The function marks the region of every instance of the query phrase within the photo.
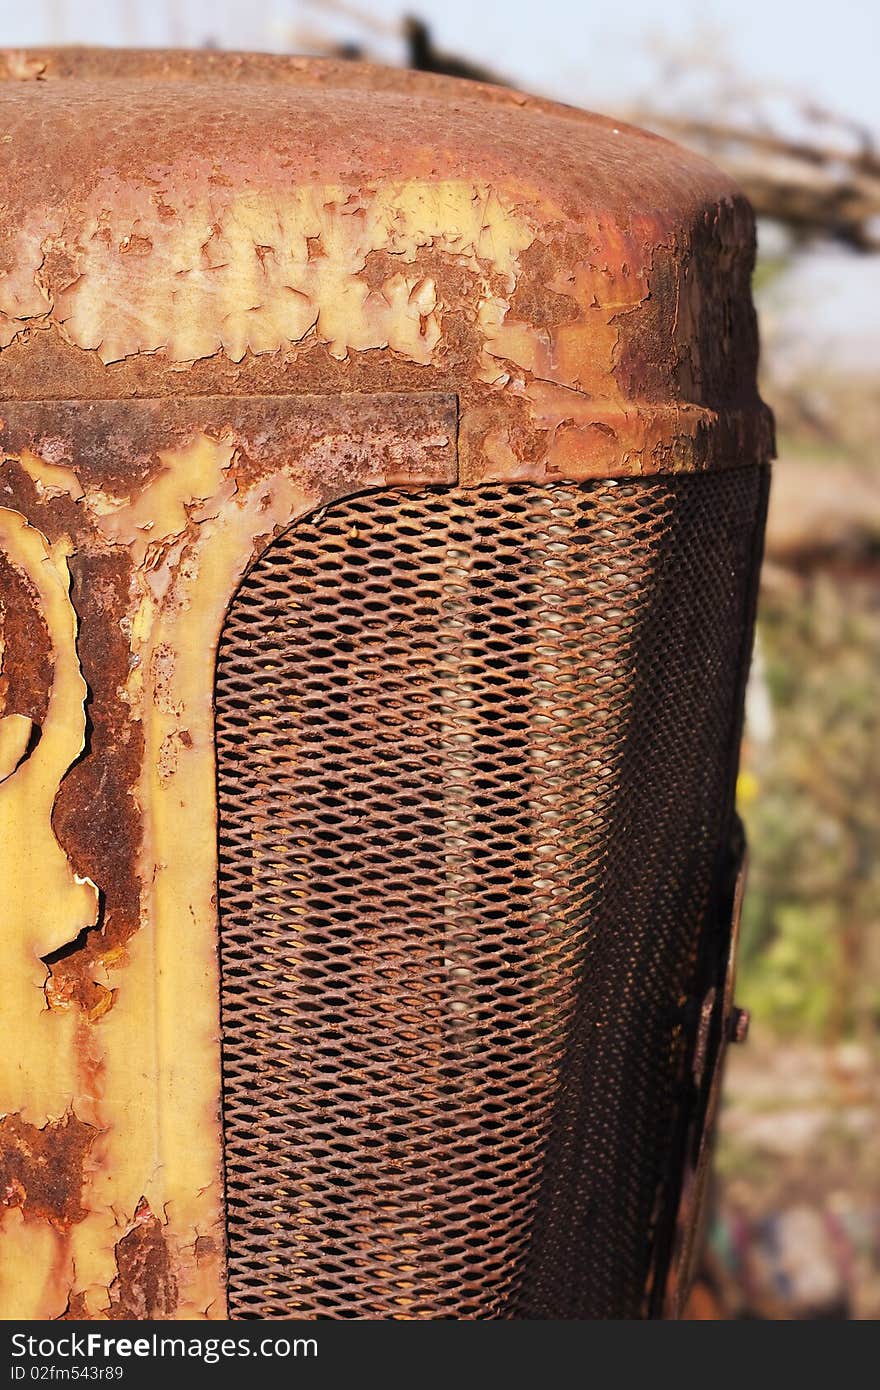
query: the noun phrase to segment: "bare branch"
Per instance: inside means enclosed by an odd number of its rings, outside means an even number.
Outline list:
[[[748,108],[742,121],[718,120],[698,115],[667,114],[646,104],[628,113],[628,119],[695,147],[737,179],[759,216],[782,224],[798,241],[832,240],[860,252],[880,251],[880,155],[868,131],[807,101],[794,114],[810,132],[809,138],[780,135],[767,120],[756,93],[744,88],[734,71],[724,68],[725,104]],[[407,66],[418,70],[473,79],[496,85],[510,85],[497,73],[458,54],[437,49],[428,23],[412,14],[399,21],[379,20],[351,0],[305,0],[312,8],[346,19],[357,28],[381,39],[396,38],[404,42]],[[300,30],[312,49],[345,57],[370,57],[368,45],[356,37],[349,43]],[[668,76],[683,75],[681,54],[667,57]]]
[[[880,251],[880,156],[865,132],[860,130],[861,144],[853,153],[837,147],[705,119],[666,115],[642,109],[629,113],[629,119],[695,147],[731,173],[749,197],[758,215],[784,224],[798,239],[832,239],[860,252]]]
[[[362,6],[353,3],[349,0],[302,0],[307,5],[322,12],[336,15],[375,35],[387,38],[400,39],[402,31],[400,20],[387,20],[375,15]]]

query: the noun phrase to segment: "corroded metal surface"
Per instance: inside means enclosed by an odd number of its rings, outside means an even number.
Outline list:
[[[75,76],[39,82],[0,82],[5,215],[0,230],[0,329],[6,394],[44,397],[403,389],[454,389],[462,396],[462,468],[466,475],[576,466],[598,473],[709,466],[731,455],[767,455],[770,429],[755,391],[756,335],[748,288],[753,255],[752,215],[739,195],[713,167],[656,137],[595,117],[476,85],[291,60],[254,61],[237,84],[182,80],[191,62],[170,60],[171,76],[138,82],[136,60],[107,59],[110,75],[98,81],[99,59],[66,60]]]
[[[226,609],[246,568],[286,527],[342,498],[374,489],[552,487],[603,479],[704,472],[708,498],[766,459],[773,441],[755,386],[756,334],[748,291],[754,233],[748,206],[718,171],[656,137],[511,92],[363,67],[256,56],[73,52],[0,54],[0,769],[5,923],[0,1163],[6,1182],[0,1303],[7,1316],[222,1316],[225,1306],[220,1138],[213,689],[214,659]]]
[[[17,1116],[7,1115],[0,1119],[0,1187],[5,1205],[19,1209],[25,1217],[48,1220],[61,1232],[83,1219],[82,1191],[84,1183],[84,1164],[96,1135],[94,1128],[67,1113],[61,1120],[51,1122],[41,1128],[27,1124]]]
[[[218,1095],[213,726],[213,655],[226,606],[251,558],[296,517],[365,487],[434,485],[455,482],[457,411],[453,396],[414,392],[405,396],[8,403],[0,432],[4,585],[0,610],[5,701],[0,728],[0,825],[5,857],[6,985],[0,1004],[7,1046],[0,1072],[0,1111],[20,1114],[32,1139],[60,1149],[82,1131],[90,1136],[87,1165],[68,1162],[80,1205],[45,1213],[38,1171],[22,1162],[22,1137],[9,1118],[0,1129],[0,1171],[11,1164],[2,1237],[12,1258],[4,1261],[3,1307],[23,1316],[58,1316],[71,1306],[90,1316],[220,1315],[224,1310]]]

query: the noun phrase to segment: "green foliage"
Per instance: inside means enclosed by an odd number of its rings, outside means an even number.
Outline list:
[[[877,674],[880,669],[880,612],[872,576],[844,578],[820,570],[794,587],[766,595],[759,620],[759,638],[776,725],[769,744],[756,746],[746,739],[743,763],[754,791],[743,811],[751,848],[751,872],[744,913],[739,995],[775,1031],[836,1038],[850,1031],[873,1032],[880,1023],[880,993],[875,964],[880,938],[880,704]]]
[[[840,968],[840,947],[836,906],[832,900],[812,905],[779,901],[773,904],[773,930],[763,950],[752,950],[743,965],[740,996],[757,1017],[768,1021],[776,1032],[823,1034],[830,1024],[834,1005],[834,983]]]

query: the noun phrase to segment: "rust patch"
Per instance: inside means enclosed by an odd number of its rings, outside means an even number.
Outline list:
[[[112,1320],[166,1319],[175,1316],[178,1289],[162,1224],[152,1211],[145,1199],[141,1198],[136,1210],[132,1227],[116,1245],[115,1254],[118,1275],[110,1290],[111,1302],[107,1317]]]
[[[90,1313],[85,1293],[71,1293],[65,1310],[57,1320],[59,1321],[70,1320],[82,1321],[90,1319]]]
[[[11,564],[4,555],[0,554],[0,650],[0,717],[13,713],[26,716],[39,727],[46,717],[53,667],[49,633],[40,614],[36,593],[24,574]]]
[[[139,773],[143,750],[142,729],[119,696],[129,672],[129,646],[121,621],[125,612],[131,560],[123,551],[101,554],[78,554],[72,558],[73,600],[80,626],[78,647],[83,675],[89,687],[87,740],[83,755],[64,779],[54,809],[52,828],[77,871],[100,883],[102,892],[102,929],[83,932],[76,948],[50,963],[47,998],[53,1007],[76,1004],[95,1018],[112,1006],[112,993],[91,978],[97,967],[115,958],[139,925],[139,884],[132,870],[140,845],[141,829],[133,791]]]
[[[549,241],[536,241],[520,254],[521,274],[516,289],[510,299],[509,319],[533,324],[537,329],[548,329],[576,321],[582,311],[577,301],[575,277],[571,268],[588,259],[593,248],[587,238],[562,234]]]
[[[63,535],[73,536],[82,522],[82,508],[68,495],[48,495],[46,491],[40,492],[34,479],[29,475],[21,461],[16,457],[3,457],[0,452],[0,500],[4,506],[21,513],[53,544]],[[5,421],[0,424],[0,435],[5,431]],[[51,445],[47,438],[47,449]]]
[[[522,397],[510,395],[503,397],[484,387],[473,395],[477,401],[467,412],[462,423],[466,431],[462,454],[462,479],[470,474],[470,459],[478,460],[481,466],[505,474],[512,479],[532,476],[536,462],[544,458],[548,450],[549,430],[536,428],[530,407]]]
[[[340,474],[348,473],[352,487],[360,486],[365,465],[401,481],[446,481],[456,441],[457,399],[449,393],[424,392],[362,396],[356,389],[353,373],[341,370],[339,396],[272,395],[85,401],[8,402],[0,426],[0,447],[11,455],[27,449],[41,458],[50,447],[60,462],[76,461],[76,472],[87,491],[91,486],[119,497],[137,498],[165,467],[161,455],[187,448],[200,432],[231,443],[237,452],[235,476],[240,488],[282,461],[311,484],[339,496]],[[82,604],[87,595],[86,584],[74,574],[74,602]],[[86,611],[81,611],[81,646],[87,648]],[[127,592],[127,576],[115,579],[117,596]]]
[[[757,322],[749,291],[755,251],[754,223],[748,205],[738,199],[722,203],[696,222],[688,239],[671,240],[653,247],[647,277],[647,293],[636,316],[621,316],[615,375],[623,396],[655,402],[673,399],[697,401],[716,411],[753,410],[755,406],[754,384],[758,353]]]
[[[463,305],[474,292],[477,273],[474,268],[450,259],[442,261],[429,249],[421,248],[405,260],[401,255],[383,250],[373,250],[365,257],[363,269],[358,273],[358,278],[364,280],[372,293],[381,293],[383,286],[404,270],[415,279],[430,279],[434,281],[438,297],[446,306]]]
[[[110,412],[84,402],[34,402],[23,418],[11,407],[0,425],[3,452],[17,457],[28,451],[56,465],[75,466],[77,477],[84,488],[97,487],[122,496],[132,495],[141,490],[162,467],[156,445],[155,419],[149,414],[131,414],[126,420],[124,437],[120,438],[117,418]],[[63,518],[75,527],[77,514],[73,504],[69,504]]]
[[[98,1131],[69,1112],[59,1120],[51,1121],[41,1128],[25,1122],[17,1115],[8,1115],[0,1119],[0,1202],[4,1208],[18,1207],[26,1218],[47,1220],[58,1229],[65,1230],[84,1219],[86,1212],[82,1200],[85,1162]]]

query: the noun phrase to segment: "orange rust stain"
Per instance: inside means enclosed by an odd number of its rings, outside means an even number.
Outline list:
[[[163,1226],[142,1197],[136,1210],[132,1227],[116,1245],[115,1252],[118,1275],[110,1291],[111,1303],[107,1316],[112,1320],[168,1319],[174,1316],[177,1304],[177,1284]]]
[[[124,554],[78,554],[70,560],[74,581],[73,599],[79,622],[78,653],[89,691],[87,707],[89,722],[87,748],[62,783],[53,812],[53,829],[77,871],[101,883],[101,930],[86,931],[77,950],[69,951],[51,964],[46,993],[50,1007],[77,1006],[94,1020],[112,1008],[114,993],[94,977],[115,959],[139,925],[139,886],[130,866],[140,844],[140,828],[133,788],[139,771],[143,747],[141,727],[117,695],[128,677],[130,650],[121,622],[124,616],[131,563]]]
[[[57,1320],[59,1321],[70,1320],[84,1321],[90,1319],[90,1310],[84,1293],[72,1293],[69,1297],[65,1310]]]
[[[28,716],[38,727],[45,719],[51,685],[53,665],[51,643],[46,626],[40,615],[36,593],[24,574],[0,554],[0,711],[0,717],[13,713]]]
[[[7,1115],[0,1120],[0,1203],[5,1208],[19,1207],[25,1217],[45,1220],[62,1231],[85,1218],[86,1211],[82,1201],[85,1162],[98,1131],[70,1112],[59,1120],[51,1121],[41,1128],[23,1121],[16,1115]]]

